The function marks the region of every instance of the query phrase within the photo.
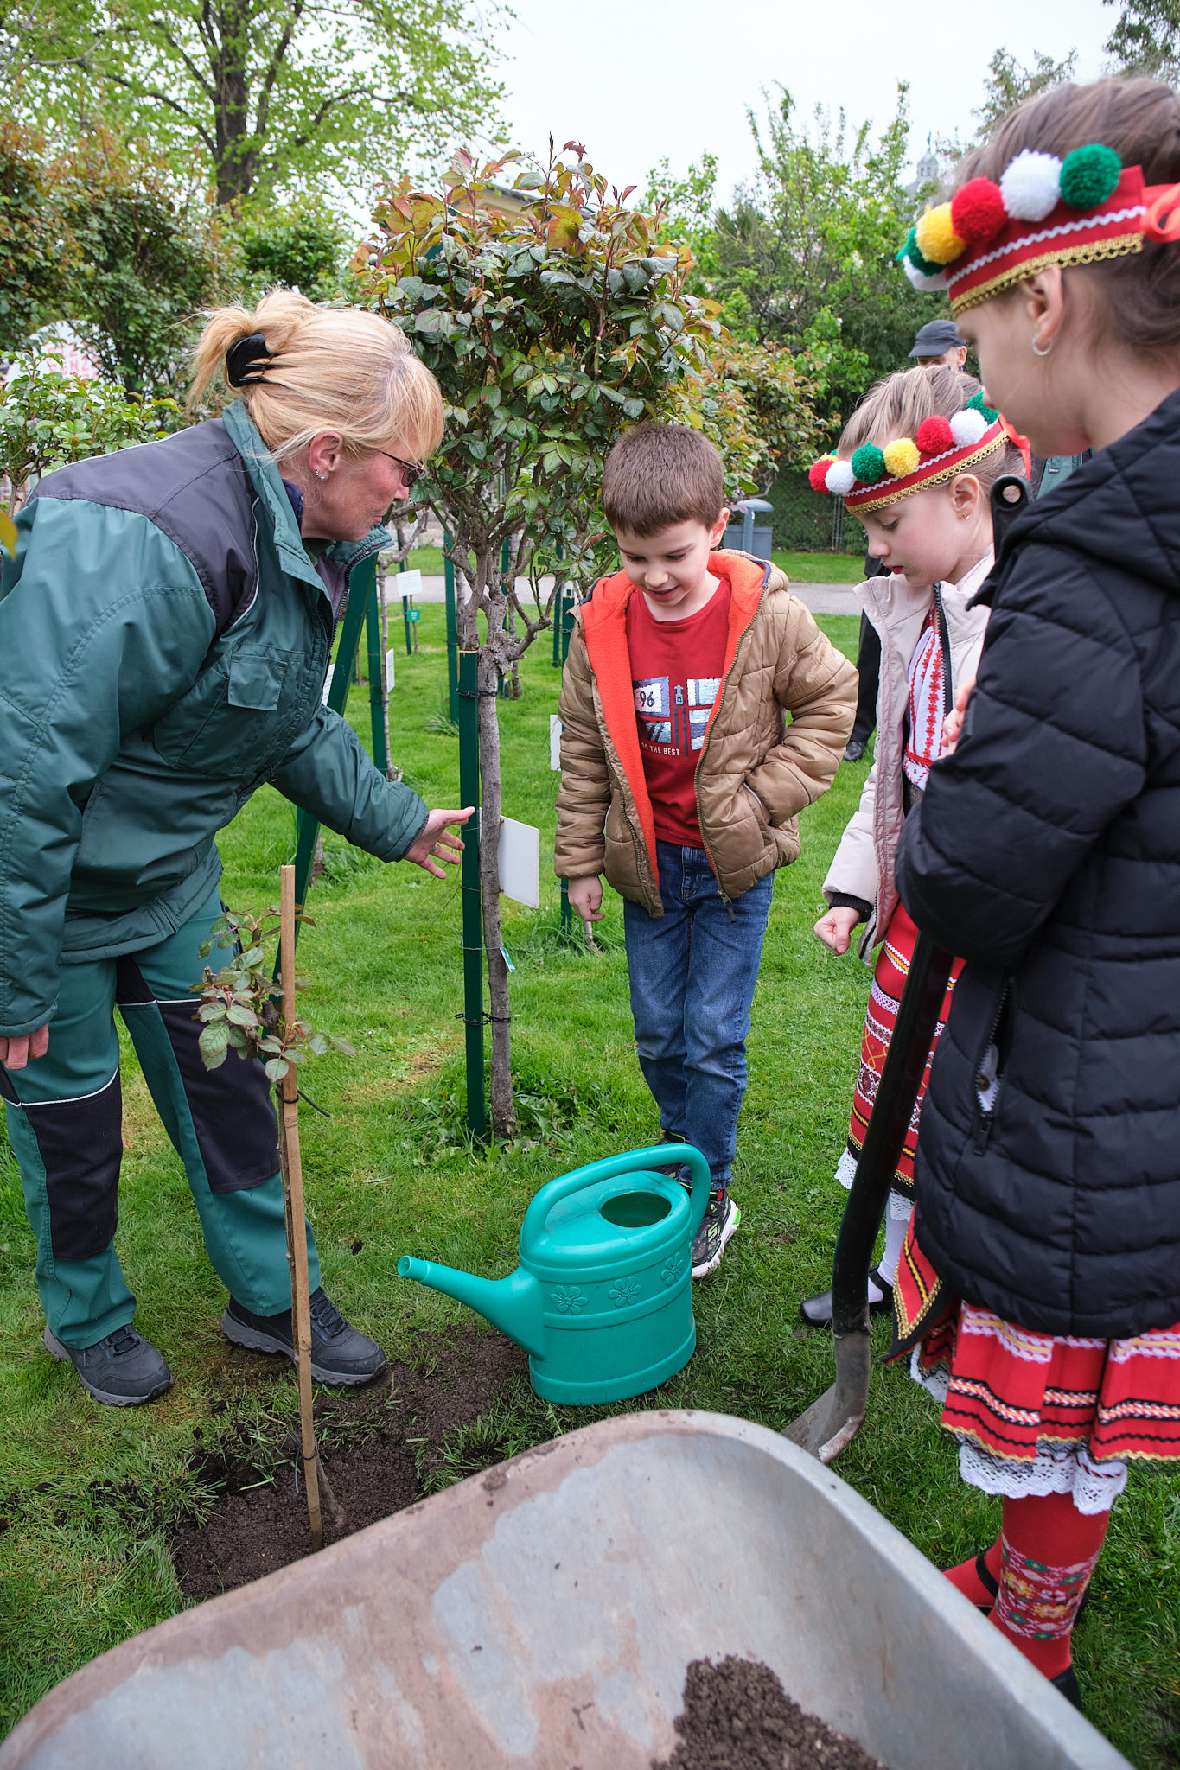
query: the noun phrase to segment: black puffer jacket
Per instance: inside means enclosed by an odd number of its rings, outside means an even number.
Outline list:
[[[923,1247],[950,1288],[1026,1327],[1059,1334],[1123,1336],[1180,1320],[1180,397],[1179,393],[1015,521],[985,592],[995,604],[965,733],[956,754],[933,769],[927,794],[908,820],[899,863],[900,894],[917,923],[966,960],[923,1110],[917,1179],[918,1227]]]

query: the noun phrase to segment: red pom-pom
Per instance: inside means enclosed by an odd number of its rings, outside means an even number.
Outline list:
[[[954,437],[949,421],[941,416],[932,416],[922,422],[915,433],[914,441],[923,457],[934,457],[946,452],[954,447]]]
[[[959,189],[952,200],[951,213],[955,232],[971,246],[980,246],[992,240],[1008,220],[1007,213],[999,186],[990,179],[979,177],[969,181]]]
[[[808,471],[808,478],[812,490],[821,494],[826,492],[826,475],[832,463],[832,456],[827,456],[815,462]]]

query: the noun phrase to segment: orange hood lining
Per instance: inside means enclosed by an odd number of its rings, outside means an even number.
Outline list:
[[[635,801],[654,880],[659,878],[654,819],[640,752],[625,619],[632,595],[641,593],[623,570],[599,581],[590,599],[579,611],[583,637],[598,693],[606,728]],[[729,581],[731,596],[722,677],[729,675],[741,638],[758,610],[772,567],[742,554],[722,552],[709,555],[708,567],[713,576]],[[720,701],[720,694],[708,718],[710,726]]]

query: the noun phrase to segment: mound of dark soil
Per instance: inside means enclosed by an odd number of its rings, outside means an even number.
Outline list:
[[[716,1664],[707,1660],[692,1661],[687,1668],[683,1711],[673,1723],[681,1741],[669,1759],[652,1762],[652,1770],[885,1770],[882,1765],[855,1742],[801,1709],[785,1692],[776,1674],[763,1663],[729,1656]]]
[[[449,1434],[474,1421],[528,1369],[523,1350],[500,1335],[459,1327],[431,1342],[424,1367],[394,1364],[386,1381],[356,1392],[316,1393],[316,1420],[322,1460],[338,1509],[334,1519],[324,1505],[325,1543],[335,1541],[423,1498],[422,1474],[431,1471]],[[299,1470],[297,1441],[270,1446],[230,1442],[216,1452],[198,1452],[194,1467],[218,1495],[207,1522],[183,1524],[173,1537],[172,1550],[179,1584],[186,1597],[203,1601],[297,1561],[308,1552],[307,1510]]]

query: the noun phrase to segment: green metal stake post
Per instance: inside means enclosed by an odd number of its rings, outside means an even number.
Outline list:
[[[455,568],[449,554],[452,538],[444,532],[443,542],[444,560],[445,609],[448,663],[448,711],[451,722],[454,726],[459,723],[457,642],[457,614]]]
[[[458,708],[459,720],[460,804],[476,806],[475,816],[465,828],[461,870],[462,932],[467,1101],[467,1125],[473,1136],[484,1137],[487,1128],[484,1074],[483,944],[480,875],[480,779],[478,723],[478,651],[464,651],[459,654]]]
[[[388,776],[388,755],[385,733],[384,700],[385,680],[385,662],[381,646],[380,613],[378,602],[380,590],[374,562],[372,569],[373,581],[366,600],[367,651],[372,731],[372,753],[375,764],[384,776]],[[368,573],[369,566],[361,569]]]

